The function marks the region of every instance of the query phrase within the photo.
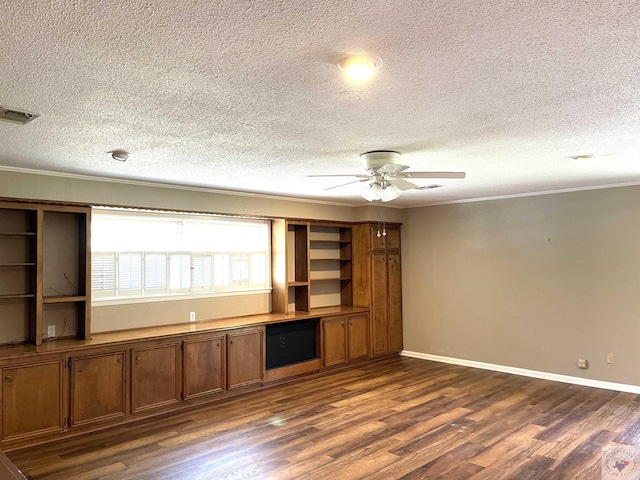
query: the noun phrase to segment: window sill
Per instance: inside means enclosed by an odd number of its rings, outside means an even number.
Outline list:
[[[272,289],[270,288],[262,288],[256,289],[237,291],[215,292],[216,293],[209,292],[198,294],[191,294],[187,295],[179,294],[171,294],[140,297],[123,297],[99,299],[92,299],[91,306],[96,307],[116,305],[134,304],[143,303],[154,303],[168,301],[177,301],[197,299],[236,296],[270,294]]]

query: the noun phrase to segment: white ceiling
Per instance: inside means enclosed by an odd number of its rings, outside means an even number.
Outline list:
[[[0,105],[40,113],[41,117],[24,126],[0,121],[0,166],[280,195],[364,205],[357,185],[323,192],[346,179],[306,178],[311,173],[363,173],[358,154],[372,149],[394,149],[403,152],[401,162],[415,170],[466,170],[466,180],[415,181],[422,185],[437,183],[443,188],[405,193],[392,205],[404,207],[464,199],[640,182],[640,2],[553,0],[438,0],[325,0],[307,1],[111,0],[0,0]],[[380,56],[385,64],[367,83],[348,82],[335,65],[345,56],[356,52]],[[116,149],[132,152],[127,163],[115,162],[105,152]],[[569,155],[596,154],[594,159],[572,160]]]

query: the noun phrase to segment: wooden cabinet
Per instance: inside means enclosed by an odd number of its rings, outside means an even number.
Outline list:
[[[358,314],[358,315],[347,316],[348,349],[348,358],[350,362],[367,359],[369,355],[369,318],[367,314]]]
[[[385,225],[378,237],[379,228],[374,224],[362,224],[354,227],[354,305],[370,307],[371,317],[371,356],[382,356],[400,352],[403,346],[402,333],[401,262],[400,245],[400,225]]]
[[[87,424],[125,416],[127,412],[127,350],[103,353],[93,355],[75,356],[71,358],[71,426]]]
[[[262,328],[236,330],[227,334],[227,361],[228,368],[227,375],[228,381],[227,386],[229,390],[233,389],[262,383],[263,379],[264,363],[264,329]]]
[[[322,319],[323,336],[323,362],[325,367],[330,367],[368,358],[369,354],[369,316],[365,313],[361,314],[336,316],[326,317]]]
[[[180,342],[176,343],[144,345],[136,346],[131,350],[132,362],[132,392],[131,396],[132,412],[136,412],[168,405],[179,402],[181,398],[180,379]]]
[[[325,367],[328,367],[347,363],[347,339],[346,316],[339,316],[337,317],[322,318],[323,338],[323,362]]]
[[[49,359],[26,364],[2,366],[2,441],[14,440],[52,433],[61,432],[66,429],[65,364],[65,359]]]
[[[221,392],[226,388],[226,375],[225,350],[226,342],[225,335],[220,334],[185,340],[183,344],[183,394],[185,400]]]

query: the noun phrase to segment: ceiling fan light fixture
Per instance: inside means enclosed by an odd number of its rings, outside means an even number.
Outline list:
[[[339,69],[345,72],[346,75],[355,80],[365,80],[371,77],[376,69],[382,67],[383,61],[379,57],[366,55],[353,55],[343,58],[338,64]]]
[[[361,195],[366,200],[371,202],[374,201],[379,200],[383,202],[388,202],[399,197],[402,192],[397,186],[392,183],[383,180],[380,182],[376,181],[371,183],[366,186]]]
[[[379,183],[375,182],[366,185],[362,192],[361,196],[366,200],[370,202],[381,199],[381,193],[382,189]]]
[[[388,202],[395,199],[399,197],[402,192],[397,186],[392,183],[388,183],[382,188],[381,197],[382,202]]]

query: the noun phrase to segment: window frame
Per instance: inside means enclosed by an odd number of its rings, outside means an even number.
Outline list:
[[[254,251],[224,251],[220,250],[200,251],[151,249],[147,250],[125,249],[121,251],[100,249],[90,251],[92,256],[102,256],[98,263],[108,267],[111,255],[115,266],[113,273],[114,279],[106,278],[101,271],[96,273],[93,262],[91,267],[92,289],[92,305],[110,305],[132,303],[140,303],[224,296],[251,295],[271,292],[271,220],[262,218],[245,218],[210,214],[154,211],[145,211],[128,209],[94,208],[93,218],[101,214],[131,216],[165,217],[162,221],[169,219],[186,221],[194,219],[201,223],[204,217],[210,218],[215,224],[218,219],[220,224],[211,228],[223,228],[224,224],[243,223],[248,224],[253,223],[265,227],[264,236],[265,243],[264,250]],[[141,261],[140,271],[141,288],[128,290],[120,287],[120,255],[140,255]],[[164,286],[157,284],[147,288],[147,257],[156,256],[154,268],[159,268],[158,257],[164,256]],[[172,256],[184,256],[182,260],[188,262],[188,277],[183,270],[180,285],[171,284]],[[234,260],[244,256],[246,273],[241,284],[233,280]],[[265,269],[257,275],[264,282],[254,283],[257,274],[251,270],[257,257],[264,258],[264,266],[260,266],[259,270]],[[220,278],[216,264],[216,260],[222,259],[224,268],[221,276],[227,279],[226,284],[217,284]],[[94,289],[94,284],[111,285],[110,281],[115,285],[113,289]],[[199,260],[205,259],[205,265],[199,265]],[[163,277],[156,271],[155,278]],[[200,271],[195,271],[197,267],[202,267]],[[206,263],[207,257],[209,261],[208,267]]]

